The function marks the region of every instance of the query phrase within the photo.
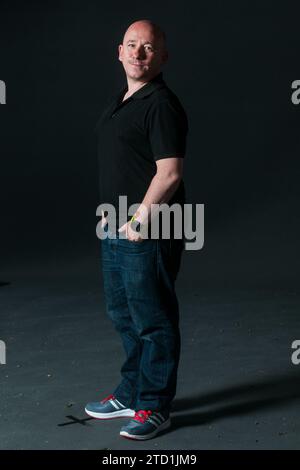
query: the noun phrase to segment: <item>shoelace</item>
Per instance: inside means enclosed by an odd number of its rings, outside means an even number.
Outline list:
[[[110,400],[110,399],[114,399],[115,398],[114,395],[110,395],[108,396],[101,401],[101,403],[104,403]]]
[[[144,423],[152,413],[152,411],[150,410],[139,410],[139,411],[135,413],[135,415],[133,419],[139,422]]]

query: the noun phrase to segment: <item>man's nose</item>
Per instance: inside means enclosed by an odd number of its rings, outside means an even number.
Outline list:
[[[144,47],[142,46],[138,47],[133,51],[134,58],[140,58],[144,57],[145,53]]]

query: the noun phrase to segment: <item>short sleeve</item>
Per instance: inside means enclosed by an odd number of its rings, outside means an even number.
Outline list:
[[[186,139],[188,128],[187,118],[184,110],[179,103],[174,103],[170,100],[163,100],[153,104],[149,112],[147,123],[148,136],[153,154],[154,161],[161,159],[171,157],[178,157],[182,158],[185,156],[186,146]]]

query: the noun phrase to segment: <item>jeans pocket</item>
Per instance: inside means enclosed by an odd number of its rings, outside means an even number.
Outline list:
[[[120,253],[125,253],[131,255],[140,255],[150,253],[154,251],[156,246],[155,240],[145,239],[140,242],[136,242],[126,239],[118,239],[117,244],[118,242],[118,249]]]

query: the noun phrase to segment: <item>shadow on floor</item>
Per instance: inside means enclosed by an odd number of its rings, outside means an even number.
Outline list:
[[[270,378],[264,382],[243,384],[207,394],[195,396],[190,398],[174,400],[172,408],[172,413],[184,411],[197,408],[197,411],[183,414],[179,416],[172,416],[172,431],[180,427],[187,426],[199,425],[214,421],[220,418],[250,413],[259,409],[274,408],[279,405],[300,399],[300,377],[295,375],[285,376]],[[227,399],[230,403],[225,404],[214,410],[202,412],[198,411],[204,405],[214,404]]]

